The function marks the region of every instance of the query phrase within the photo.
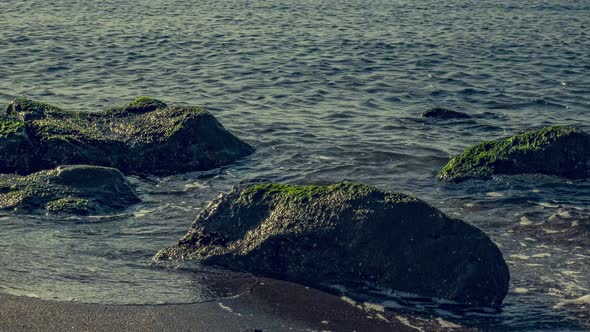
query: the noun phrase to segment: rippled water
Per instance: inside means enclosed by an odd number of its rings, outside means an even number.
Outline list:
[[[107,303],[195,302],[226,295],[215,286],[220,279],[234,277],[238,274],[198,267],[194,270],[148,266],[154,251],[179,239],[197,212],[212,198],[244,179],[259,178],[282,182],[358,181],[415,195],[453,215],[483,228],[502,248],[511,268],[512,284],[502,313],[476,317],[473,324],[496,330],[588,329],[590,309],[583,305],[555,306],[561,301],[590,294],[590,251],[586,246],[536,240],[513,229],[525,214],[546,218],[564,209],[590,208],[590,182],[568,182],[552,177],[504,177],[486,182],[473,181],[457,185],[441,184],[433,178],[450,156],[479,141],[505,136],[530,128],[554,124],[572,124],[590,131],[590,36],[590,4],[586,1],[533,0],[449,1],[356,0],[244,1],[143,0],[84,2],[73,0],[13,0],[0,2],[0,104],[20,94],[83,112],[123,103],[139,95],[151,95],[169,103],[205,105],[225,126],[257,148],[256,155],[219,170],[160,178],[133,179],[144,202],[118,215],[60,219],[53,216],[0,216],[0,291],[52,299]],[[437,105],[475,114],[474,120],[438,122],[421,119],[420,112]]]

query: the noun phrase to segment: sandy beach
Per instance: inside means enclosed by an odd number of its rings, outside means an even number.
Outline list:
[[[339,297],[324,292],[288,282],[259,278],[249,278],[238,283],[247,290],[241,296],[215,301],[191,304],[141,305],[107,305],[49,301],[31,298],[0,294],[0,331],[200,331],[420,331],[463,331],[468,330],[437,318],[427,319],[385,312],[360,304],[353,304]]]

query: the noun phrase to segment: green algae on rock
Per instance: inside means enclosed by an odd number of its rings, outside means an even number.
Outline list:
[[[147,112],[155,110],[159,108],[164,108],[168,105],[160,101],[146,96],[142,96],[137,98],[130,103],[125,107],[125,111],[130,112]]]
[[[126,106],[95,112],[81,112],[67,111],[51,105],[24,98],[15,99],[6,109],[5,114],[0,117],[0,172],[26,174],[44,169],[50,169],[62,164],[85,164],[117,168],[127,174],[152,174],[161,175],[212,169],[232,162],[253,152],[253,148],[230,133],[209,113],[202,108],[182,106],[170,106],[160,101],[146,97],[139,97]]]
[[[588,177],[590,173],[590,135],[577,128],[562,126],[552,126],[502,139],[484,142],[469,148],[459,155],[451,159],[447,164],[438,174],[438,179],[457,181],[473,178],[487,179],[496,174],[513,174],[536,173],[561,176],[572,179],[583,179]]]
[[[23,170],[28,170],[32,168],[30,155],[29,154],[33,149],[32,144],[27,135],[24,121],[11,118],[0,118],[0,172]]]
[[[61,166],[54,169],[42,171],[25,176],[4,174],[0,176],[0,209],[27,213],[42,210],[53,213],[66,213],[83,215],[109,213],[125,208],[140,201],[132,186],[121,172],[113,168],[83,165]]]
[[[500,305],[508,290],[509,271],[500,251],[487,235],[477,228],[459,220],[449,218],[438,210],[411,196],[384,191],[362,184],[343,183],[324,186],[302,186],[265,183],[236,187],[230,192],[217,198],[198,215],[188,232],[177,244],[161,250],[154,256],[155,261],[178,260],[196,260],[201,262],[314,285],[329,283],[368,283],[385,288],[476,305]]]

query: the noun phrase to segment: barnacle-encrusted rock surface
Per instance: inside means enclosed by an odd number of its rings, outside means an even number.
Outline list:
[[[136,203],[140,202],[132,186],[121,172],[113,168],[82,165],[60,166],[54,169],[41,171],[25,176],[4,174],[0,175],[0,209],[27,213],[42,210],[53,213],[90,214],[99,214],[113,212],[124,208]]]
[[[51,105],[22,98],[12,101],[0,117],[0,172],[25,174],[66,164],[84,164],[114,167],[127,174],[167,174],[210,169],[224,165],[253,152],[253,148],[230,133],[208,112],[198,107],[169,106],[160,101],[141,96],[126,106],[95,112],[79,112],[67,111]]]
[[[383,191],[366,185],[343,183],[325,186],[303,186],[272,184],[260,184],[237,187],[213,201],[196,219],[186,235],[175,245],[162,250],[154,257],[154,261],[177,260],[197,260],[203,263],[250,271],[257,274],[300,281],[309,284],[365,282],[386,288],[477,305],[500,305],[507,292],[509,279],[508,268],[498,247],[481,230],[462,221],[449,218],[438,210],[411,196]]]
[[[573,127],[557,126],[552,126],[502,139],[484,142],[469,148],[461,154],[451,159],[448,163],[438,174],[439,179],[458,181],[470,178],[490,178],[495,174],[512,174],[537,173],[560,176],[573,179],[580,179],[587,178],[590,173],[590,135],[579,129]]]

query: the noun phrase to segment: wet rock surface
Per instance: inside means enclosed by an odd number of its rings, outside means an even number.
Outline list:
[[[218,198],[200,213],[187,233],[176,245],[163,249],[153,258],[157,261],[172,260],[196,260],[204,263],[245,270],[258,274],[298,281],[309,284],[342,283],[365,283],[399,291],[415,293],[423,296],[436,297],[474,305],[500,305],[508,290],[509,272],[499,249],[482,230],[461,221],[449,218],[438,210],[411,196],[383,191],[373,187],[359,184],[342,183],[325,186],[300,186],[269,184],[259,184],[236,187],[229,193]]]
[[[0,209],[25,213],[43,211],[51,213],[64,213],[85,215],[90,214],[99,214],[117,211],[127,207],[140,201],[130,183],[120,171],[112,168],[82,165],[74,166],[60,166],[51,170],[42,171],[25,176],[13,175],[0,175]]]
[[[232,162],[253,152],[253,148],[230,133],[209,112],[197,107],[169,106],[160,101],[141,96],[126,106],[98,112],[76,112],[63,110],[57,107],[23,98],[16,99],[8,106],[4,115],[0,116],[0,172],[25,174],[66,164],[85,164],[117,168],[126,174],[165,174],[212,169]]]
[[[459,181],[474,178],[487,179],[496,174],[502,174],[511,175],[515,174],[536,173],[559,176],[572,179],[581,179],[588,178],[590,171],[590,135],[579,129],[572,127],[554,126],[528,132],[498,140],[483,142],[467,149],[461,154],[451,159],[439,173],[438,178],[444,180]]]

